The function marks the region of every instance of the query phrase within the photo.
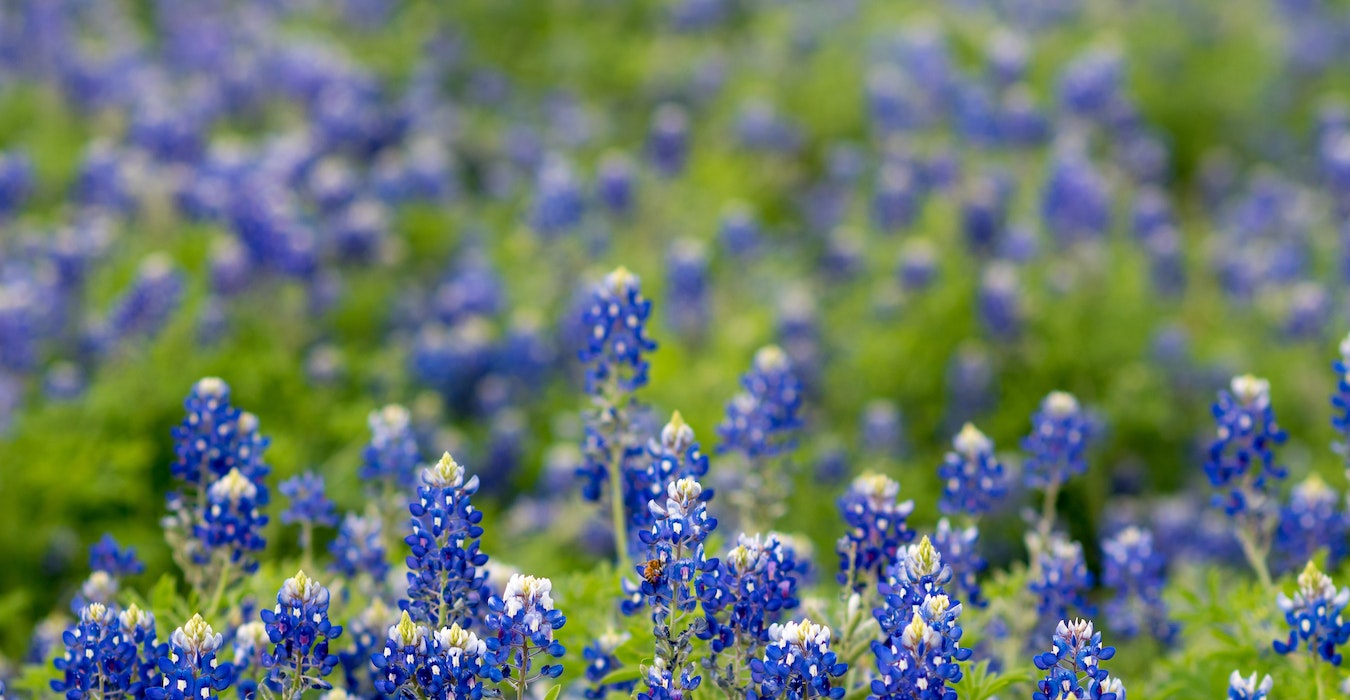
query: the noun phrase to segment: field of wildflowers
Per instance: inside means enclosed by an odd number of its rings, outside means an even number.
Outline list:
[[[1350,586],[1350,3],[1327,0],[0,0],[0,700],[75,699],[729,700],[1308,699],[1350,698]]]

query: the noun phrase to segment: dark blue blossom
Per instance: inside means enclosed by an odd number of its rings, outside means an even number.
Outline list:
[[[409,505],[412,532],[405,540],[413,550],[408,560],[407,597],[398,603],[417,620],[433,625],[452,623],[469,626],[479,619],[479,607],[487,598],[486,573],[482,568],[489,558],[479,550],[482,513],[471,504],[471,497],[478,491],[477,476],[466,478],[465,470],[445,452],[437,464],[423,471],[423,485],[418,490],[418,498]]]
[[[649,504],[650,511],[656,518],[650,528],[639,533],[639,540],[649,550],[646,562],[636,568],[642,583],[635,585],[625,578],[624,589],[629,597],[621,604],[624,614],[634,614],[644,601],[651,608],[653,622],[663,626],[673,612],[687,612],[695,610],[699,602],[695,583],[714,577],[719,561],[705,557],[704,541],[717,526],[717,519],[708,514],[707,503],[713,494],[692,477],[685,477],[669,484],[664,498],[652,499]]]
[[[1337,375],[1336,389],[1331,398],[1331,404],[1334,410],[1332,424],[1338,436],[1338,440],[1332,447],[1350,465],[1350,334],[1341,341],[1339,348],[1341,357],[1332,366]]]
[[[586,663],[585,677],[589,684],[582,694],[588,700],[603,700],[612,693],[631,695],[636,686],[637,680],[620,681],[609,683],[600,682],[621,667],[621,663],[615,655],[615,651],[631,638],[628,634],[610,630],[600,635],[591,645],[584,648],[583,657]]]
[[[91,571],[103,571],[115,577],[120,577],[136,575],[144,571],[146,565],[137,558],[135,548],[129,546],[122,549],[110,533],[105,533],[99,541],[89,549],[89,563]]]
[[[363,517],[349,512],[339,526],[336,538],[330,543],[329,550],[333,557],[330,569],[350,579],[363,572],[369,574],[375,582],[383,581],[389,569],[383,535],[382,520],[376,516]]]
[[[1174,641],[1178,628],[1177,624],[1168,619],[1167,607],[1162,594],[1165,581],[1165,558],[1153,547],[1153,533],[1129,526],[1102,544],[1103,559],[1102,584],[1114,590],[1114,597],[1107,603],[1105,611],[1114,631],[1126,639],[1144,634],[1166,645]]]
[[[429,671],[426,666],[430,651],[429,632],[425,625],[419,625],[413,621],[405,609],[398,624],[390,627],[383,651],[372,655],[371,662],[378,675],[375,685],[379,692],[389,696],[399,695],[406,688],[413,694],[412,688],[430,686]]]
[[[162,687],[148,689],[145,696],[150,700],[213,700],[219,697],[218,693],[231,686],[234,673],[232,664],[218,664],[216,654],[222,644],[222,635],[218,634],[197,614],[173,633],[164,654],[159,660],[159,670],[163,674]]]
[[[1070,477],[1085,473],[1087,468],[1084,452],[1093,432],[1090,420],[1071,394],[1057,391],[1049,394],[1043,401],[1039,411],[1032,415],[1032,431],[1021,443],[1028,455],[1024,465],[1027,485],[1033,488],[1051,489],[1063,485]]]
[[[257,432],[258,420],[230,404],[230,387],[220,378],[208,377],[197,381],[184,403],[187,413],[182,423],[172,430],[176,458],[172,468],[173,476],[191,486],[205,488],[234,469],[239,469],[243,475],[260,484],[269,471],[262,454],[271,441]]]
[[[554,659],[560,659],[566,650],[554,637],[554,632],[565,625],[566,619],[560,610],[555,609],[551,596],[552,584],[549,579],[517,574],[513,574],[501,596],[494,596],[489,600],[486,628],[492,635],[486,644],[492,655],[494,667],[483,669],[484,676],[495,682],[507,681],[523,696],[528,685],[544,678],[557,678],[564,668],[560,662],[548,660],[536,668],[535,659],[541,655]]]
[[[963,607],[943,593],[926,594],[923,600],[906,611],[910,615],[908,623],[888,635],[885,640],[873,641],[872,649],[880,676],[871,682],[869,700],[956,700],[956,691],[947,685],[958,683],[964,675],[959,663],[970,658],[973,652],[958,645],[963,633],[958,620]]]
[[[933,544],[943,555],[945,560],[952,569],[954,579],[968,603],[978,608],[984,607],[989,602],[983,599],[979,578],[988,566],[987,561],[978,553],[979,531],[975,524],[964,528],[954,528],[945,517],[938,521],[933,538]]]
[[[703,635],[710,638],[713,654],[719,654],[734,645],[749,656],[757,655],[760,646],[769,641],[769,627],[780,620],[785,611],[797,608],[799,604],[797,593],[798,578],[804,567],[798,564],[794,550],[774,533],[765,536],[740,534],[737,542],[720,561],[714,580],[703,579],[698,583],[699,593],[707,621],[707,630]]]
[[[747,700],[770,700],[781,697],[787,700],[807,700],[811,698],[828,698],[835,700],[842,698],[846,690],[845,684],[837,680],[848,670],[847,664],[841,661],[830,647],[831,629],[804,619],[771,626],[769,631],[771,642],[765,649],[764,657],[750,659],[752,685],[746,696]]]
[[[1102,646],[1100,632],[1094,632],[1091,621],[1079,619],[1072,622],[1060,620],[1053,637],[1052,650],[1038,655],[1034,658],[1035,666],[1048,674],[1037,683],[1037,689],[1033,696],[1034,700],[1124,700],[1124,692],[1118,680],[1111,679],[1106,670],[1100,667],[1100,662],[1110,660],[1115,654],[1115,648]]]
[[[1216,500],[1229,515],[1238,515],[1250,509],[1259,510],[1266,507],[1266,490],[1270,481],[1283,479],[1287,474],[1286,469],[1276,464],[1273,448],[1286,440],[1286,433],[1277,425],[1269,394],[1269,381],[1244,374],[1232,380],[1231,391],[1221,391],[1212,411],[1216,421],[1217,437],[1210,446],[1205,472],[1213,486],[1219,490]]]
[[[102,603],[89,603],[80,612],[80,620],[61,637],[66,651],[54,661],[55,668],[63,674],[60,679],[51,681],[51,688],[71,700],[86,698],[123,698],[131,688],[136,667],[135,661],[138,650],[122,632],[117,613]]]
[[[195,527],[194,533],[208,552],[224,551],[230,564],[239,566],[245,571],[256,570],[257,564],[252,555],[262,550],[266,544],[262,531],[269,518],[260,511],[262,491],[236,468],[212,485],[207,494],[207,507],[201,523]]]
[[[766,346],[756,353],[751,369],[741,379],[742,390],[727,406],[725,418],[718,428],[722,441],[718,452],[737,452],[752,460],[779,455],[794,448],[802,420],[799,414],[802,404],[802,387],[785,352],[777,346]]]
[[[556,155],[550,155],[540,166],[535,181],[535,197],[531,212],[530,224],[539,235],[546,238],[556,236],[571,230],[580,224],[585,210],[582,188],[573,170],[566,160]]]
[[[1059,535],[1054,535],[1034,548],[1036,552],[1029,589],[1036,598],[1038,614],[1043,624],[1068,619],[1071,611],[1076,610],[1089,615],[1094,612],[1085,597],[1092,584],[1092,576],[1087,567],[1081,545],[1066,539]]]
[[[283,690],[285,697],[302,694],[306,688],[327,689],[333,687],[324,679],[338,663],[338,655],[329,653],[329,642],[341,636],[342,627],[331,624],[328,615],[330,596],[329,590],[302,572],[285,581],[277,596],[277,604],[274,609],[260,612],[268,637],[274,646],[272,650],[262,655],[262,665],[270,669],[268,677],[269,685]]]
[[[1013,341],[1020,335],[1024,319],[1021,285],[1016,267],[1005,261],[996,261],[987,265],[981,274],[977,309],[979,320],[989,336],[998,341]]]
[[[337,524],[336,506],[326,497],[324,480],[321,476],[311,472],[306,472],[282,482],[277,489],[290,500],[288,507],[280,515],[281,522],[286,524],[301,523],[316,525],[332,526]]]
[[[587,385],[589,393],[602,394],[610,382],[621,391],[630,392],[647,384],[648,362],[643,355],[656,349],[656,343],[646,336],[646,325],[652,303],[642,296],[639,278],[621,266],[609,274],[593,291],[591,301],[582,315],[582,322],[587,331],[586,347],[580,351],[580,360],[587,365]]]
[[[1288,503],[1281,508],[1275,534],[1273,553],[1278,570],[1291,571],[1313,558],[1319,550],[1327,551],[1327,564],[1329,568],[1338,567],[1350,551],[1350,546],[1347,542],[1347,515],[1339,509],[1340,495],[1326,484],[1319,476],[1314,473],[1291,490]]]
[[[1004,467],[994,455],[992,442],[972,424],[967,423],[952,441],[954,451],[948,452],[938,471],[938,476],[944,482],[943,495],[938,507],[945,513],[966,513],[975,517],[995,507],[1007,491],[1006,477]]]
[[[845,535],[839,539],[835,549],[840,557],[839,582],[858,590],[865,588],[868,580],[879,581],[883,579],[886,571],[896,560],[899,548],[914,538],[914,532],[908,528],[906,520],[915,507],[913,501],[898,501],[899,483],[881,474],[866,474],[856,478],[849,490],[839,499],[838,507],[847,527]]]
[[[1281,654],[1288,654],[1304,648],[1312,655],[1339,667],[1343,657],[1338,648],[1350,641],[1350,624],[1343,619],[1343,612],[1350,599],[1350,588],[1337,589],[1331,579],[1310,561],[1297,579],[1297,589],[1292,599],[1280,592],[1276,600],[1291,630],[1287,639],[1274,641],[1274,649]]]
[[[647,144],[647,152],[654,169],[660,174],[667,177],[675,177],[683,172],[688,156],[689,146],[689,116],[684,108],[676,104],[664,104],[657,109],[652,118]]]
[[[888,569],[886,578],[877,588],[883,602],[881,607],[874,609],[873,614],[885,636],[894,637],[900,635],[904,626],[910,623],[912,609],[934,595],[946,595],[945,586],[953,577],[952,569],[942,560],[942,556],[926,535],[920,542],[906,547],[893,566]]]

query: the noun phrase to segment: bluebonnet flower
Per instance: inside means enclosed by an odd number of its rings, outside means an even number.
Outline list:
[[[840,661],[830,646],[831,630],[827,627],[804,619],[771,626],[769,633],[771,642],[766,648],[764,657],[750,660],[752,685],[746,696],[747,700],[771,700],[780,696],[790,700],[807,700],[811,698],[828,698],[838,700],[845,694],[846,686],[837,680],[847,671],[848,665]]]
[[[102,697],[122,697],[130,688],[135,665],[136,647],[127,641],[122,634],[117,613],[102,603],[95,602],[89,604],[80,611],[80,621],[61,636],[67,651],[54,661],[55,668],[63,674],[60,679],[51,681],[51,688],[73,700],[78,700],[87,696]]]
[[[838,506],[847,527],[846,533],[837,543],[836,550],[840,557],[840,571],[837,577],[839,582],[857,590],[865,588],[868,580],[881,581],[886,571],[896,560],[899,548],[913,539],[914,533],[908,528],[906,520],[915,507],[912,500],[898,501],[900,485],[895,481],[881,474],[865,474],[855,479],[849,490],[839,499]]]
[[[1331,398],[1331,404],[1334,410],[1332,425],[1339,437],[1339,441],[1333,444],[1333,448],[1350,466],[1350,333],[1339,344],[1340,359],[1333,363],[1333,369],[1337,375],[1337,383],[1335,392]]]
[[[348,648],[337,653],[342,668],[346,689],[358,697],[368,697],[375,691],[376,685],[382,676],[372,663],[372,656],[384,648],[382,644],[387,637],[387,631],[394,621],[389,609],[380,597],[373,597],[370,603],[343,628],[349,641]]]
[[[1106,607],[1106,613],[1116,633],[1128,639],[1144,633],[1166,645],[1170,645],[1175,638],[1179,626],[1167,618],[1167,607],[1162,595],[1165,578],[1165,558],[1154,547],[1152,533],[1132,526],[1124,529],[1114,537],[1103,542],[1103,561],[1102,584],[1114,590],[1115,595]]]
[[[992,442],[972,424],[966,423],[952,441],[954,451],[948,452],[937,473],[944,483],[943,495],[938,507],[945,513],[963,512],[975,516],[990,511],[1007,492],[1007,486],[1004,467],[994,455]]]
[[[1315,474],[1313,474],[1292,489],[1288,503],[1281,509],[1275,533],[1275,546],[1273,550],[1281,570],[1293,570],[1301,563],[1309,561],[1320,550],[1326,550],[1328,568],[1335,568],[1350,552],[1350,547],[1347,543],[1347,518],[1339,508],[1340,495]]]
[[[930,539],[925,536],[920,542],[906,547],[894,564],[888,569],[886,579],[877,587],[884,605],[873,610],[873,615],[877,620],[881,630],[887,637],[900,635],[903,626],[910,622],[910,614],[914,606],[922,604],[928,597],[935,595],[946,595],[945,584],[951,581],[953,573],[950,567],[943,562],[941,553],[934,547]]]
[[[1048,674],[1038,682],[1034,700],[1068,700],[1072,699],[1113,700],[1124,700],[1124,693],[1118,680],[1112,679],[1099,663],[1112,659],[1115,653],[1114,647],[1103,646],[1100,633],[1094,631],[1091,621],[1080,619],[1071,622],[1061,619],[1054,633],[1052,650],[1036,656],[1034,660],[1036,667]]]
[[[89,563],[91,571],[103,571],[114,577],[120,577],[141,574],[144,570],[146,565],[137,558],[135,548],[129,546],[122,549],[110,533],[105,533],[99,541],[89,549]]]
[[[184,404],[187,414],[181,424],[173,429],[176,460],[172,467],[173,476],[189,485],[204,488],[236,468],[261,488],[263,479],[269,470],[263,459],[263,453],[271,441],[258,433],[258,422],[256,417],[233,406],[230,401],[230,388],[222,379],[208,376],[195,383]]]
[[[973,652],[958,645],[963,632],[957,620],[963,610],[961,605],[941,592],[925,595],[921,602],[910,607],[909,623],[889,634],[885,640],[872,642],[872,650],[876,659],[879,675],[870,684],[869,700],[955,700],[957,693],[946,685],[958,683],[964,677],[959,663],[970,658]]]
[[[269,684],[286,692],[286,697],[304,692],[307,688],[328,689],[332,686],[324,679],[338,663],[338,655],[329,653],[329,642],[341,636],[342,627],[331,624],[328,615],[330,593],[326,588],[300,570],[294,577],[286,580],[277,595],[277,604],[273,610],[264,610],[260,613],[270,640],[275,646],[272,651],[263,655],[262,664],[270,669]]]
[[[587,664],[585,676],[590,685],[583,691],[583,696],[589,700],[603,700],[612,693],[631,695],[636,685],[636,680],[620,681],[606,684],[601,681],[620,668],[621,663],[615,655],[615,651],[629,640],[631,636],[626,633],[609,630],[602,634],[590,645],[584,648],[583,657]]]
[[[1275,462],[1273,447],[1283,443],[1287,437],[1276,421],[1269,394],[1269,381],[1249,375],[1243,375],[1232,379],[1230,391],[1221,391],[1213,409],[1217,427],[1217,437],[1210,447],[1205,472],[1213,486],[1220,491],[1216,499],[1230,516],[1242,514],[1250,508],[1259,510],[1265,506],[1265,490],[1270,480],[1284,479],[1288,472]]]
[[[879,229],[888,232],[893,232],[910,226],[917,216],[922,202],[922,188],[914,169],[911,165],[899,162],[886,163],[878,172],[872,198],[872,218]]]
[[[244,676],[251,671],[259,671],[264,669],[264,655],[268,653],[268,647],[271,642],[266,625],[262,620],[254,620],[240,625],[233,632],[233,641],[226,640],[233,645],[234,657],[232,664],[238,684],[242,689],[246,686],[256,693],[258,683],[258,679]]]
[[[164,654],[159,660],[159,667],[163,676],[162,687],[148,689],[145,696],[150,700],[212,700],[219,697],[218,693],[231,685],[234,672],[231,664],[218,664],[216,654],[223,642],[223,636],[218,634],[197,614],[173,633]]]
[[[733,258],[740,259],[748,256],[758,248],[760,236],[760,225],[750,208],[745,203],[735,202],[726,206],[720,217],[718,235],[719,242]]]
[[[329,550],[333,557],[330,569],[348,578],[354,578],[363,572],[369,574],[374,581],[383,581],[389,569],[383,535],[383,525],[381,519],[374,515],[363,517],[349,512],[339,526],[336,538],[330,543]]]
[[[661,176],[672,177],[682,174],[687,160],[689,148],[689,116],[684,108],[676,104],[662,104],[653,115],[647,142],[647,152],[654,168]]]
[[[82,585],[80,593],[72,602],[72,611],[78,614],[90,603],[101,603],[107,605],[113,605],[120,586],[118,579],[105,571],[93,571],[90,576]]]
[[[637,700],[683,700],[699,687],[702,677],[692,674],[690,665],[673,664],[666,658],[658,655],[654,659],[652,664],[642,669],[645,689],[636,693]],[[672,672],[672,665],[678,669]]]
[[[545,238],[552,237],[568,231],[580,224],[584,213],[584,200],[581,186],[571,166],[561,156],[551,155],[540,166],[535,183],[535,197],[531,213],[531,224],[535,231]]]
[[[1012,340],[1020,335],[1023,321],[1022,296],[1017,270],[1012,264],[1004,261],[996,261],[986,266],[982,272],[978,296],[978,315],[983,326],[993,339],[1003,341]]]
[[[16,152],[0,153],[0,217],[8,218],[14,216],[30,196],[34,188],[35,180],[32,162],[26,152]]]
[[[1057,391],[1050,393],[1042,402],[1039,411],[1032,415],[1032,432],[1022,441],[1022,448],[1028,455],[1024,465],[1028,487],[1046,489],[1048,493],[1057,489],[1073,476],[1085,473],[1087,468],[1084,452],[1093,432],[1088,416],[1080,407],[1075,397],[1065,392]]]
[[[979,577],[987,567],[987,561],[978,553],[979,531],[975,524],[964,528],[953,528],[947,518],[941,518],[938,523],[932,540],[938,551],[943,552],[945,559],[952,568],[954,579],[959,586],[968,603],[976,607],[983,607],[988,603],[982,597],[982,589],[979,582]]]
[[[476,700],[483,695],[482,679],[495,674],[485,664],[495,662],[495,657],[489,653],[489,645],[473,632],[453,624],[448,627],[443,627],[433,635],[433,652],[426,664],[431,681],[426,688],[429,697],[450,700]]]
[[[1267,700],[1269,691],[1273,688],[1273,680],[1268,674],[1258,681],[1258,675],[1254,672],[1249,676],[1244,678],[1239,671],[1233,670],[1229,680],[1228,700]]]
[[[337,519],[335,505],[326,497],[324,480],[321,476],[311,472],[306,472],[282,482],[277,489],[290,500],[288,507],[280,515],[281,522],[286,524],[301,523],[316,525],[332,526],[337,524]]]
[[[691,339],[700,337],[707,326],[709,310],[708,287],[709,265],[707,255],[701,242],[694,239],[682,238],[672,242],[666,256],[666,285],[670,311],[669,322],[675,331]]]
[[[403,406],[391,404],[370,414],[368,421],[371,432],[371,441],[363,450],[362,456],[363,462],[358,471],[358,476],[366,481],[391,483],[401,488],[409,488],[414,485],[418,466],[421,458],[411,424],[410,413]]]
[[[795,447],[796,431],[803,425],[799,413],[802,403],[802,387],[785,352],[777,346],[766,346],[756,353],[751,369],[741,378],[742,391],[727,406],[727,416],[717,430],[723,439],[718,452],[739,452],[751,460],[778,455]]]
[[[260,511],[260,489],[236,468],[210,486],[206,511],[201,523],[193,530],[208,552],[215,550],[226,552],[229,565],[237,565],[247,572],[255,570],[258,564],[251,556],[265,547],[262,530],[269,518]]]
[[[624,153],[612,152],[604,155],[601,160],[596,178],[596,187],[598,198],[611,212],[622,215],[630,212],[634,205],[635,195],[635,176],[632,161]]]
[[[1344,621],[1343,612],[1350,599],[1350,588],[1337,589],[1331,579],[1310,561],[1297,579],[1297,589],[1292,599],[1282,592],[1277,595],[1277,603],[1291,629],[1287,640],[1276,639],[1273,646],[1278,654],[1289,654],[1301,648],[1333,665],[1340,665],[1343,656],[1337,648],[1350,641],[1350,624]]]
[[[407,598],[400,601],[400,607],[409,612],[418,620],[437,625],[454,622],[466,627],[478,619],[479,607],[487,596],[485,565],[489,557],[479,551],[482,512],[474,508],[470,499],[478,490],[478,477],[466,477],[465,470],[445,452],[437,464],[423,471],[423,485],[418,490],[418,498],[409,505],[412,532],[406,539],[413,552],[408,559]]]
[[[673,612],[693,611],[699,603],[694,585],[699,581],[715,575],[719,561],[705,556],[704,541],[717,526],[717,519],[708,514],[707,503],[713,494],[692,477],[684,477],[668,485],[665,497],[650,500],[649,507],[656,520],[649,529],[639,533],[639,541],[649,549],[648,560],[636,569],[643,583],[635,586],[625,579],[624,588],[629,597],[623,604],[624,614],[633,614],[644,600],[651,609],[653,621],[658,625],[664,625]]]
[[[918,292],[928,288],[936,281],[938,274],[938,251],[928,240],[915,238],[908,241],[903,245],[897,275],[903,288],[910,292]]]
[[[778,622],[784,612],[798,607],[797,586],[802,567],[797,563],[795,550],[773,533],[766,536],[740,534],[737,543],[721,558],[713,582],[706,579],[699,581],[699,594],[707,621],[707,630],[701,635],[711,638],[711,649],[715,655],[735,646],[739,655],[755,656],[762,644],[769,641],[769,627]]]
[[[630,392],[646,384],[648,367],[644,354],[656,350],[656,344],[646,336],[646,322],[651,310],[651,302],[642,296],[639,278],[621,266],[609,274],[593,291],[591,303],[583,314],[582,322],[588,330],[587,345],[580,353],[580,358],[587,366],[587,391],[596,394],[604,393],[604,385],[612,382],[620,391]]]
[[[1062,245],[1101,238],[1110,226],[1111,202],[1108,183],[1079,147],[1059,148],[1052,161],[1051,170],[1042,195],[1041,210],[1047,228]]]
[[[398,623],[390,627],[383,651],[372,655],[371,662],[379,675],[375,683],[376,688],[379,692],[389,696],[399,695],[404,688],[430,685],[426,664],[430,651],[428,639],[431,635],[426,626],[414,623],[405,609]]]
[[[498,683],[504,679],[523,696],[529,684],[543,678],[557,678],[563,671],[562,663],[547,661],[536,669],[533,660],[542,654],[557,660],[563,656],[565,649],[554,637],[554,631],[563,627],[567,620],[560,610],[555,609],[551,596],[552,584],[550,579],[514,574],[500,597],[494,596],[489,600],[486,627],[493,635],[486,647],[493,653],[494,668],[484,668],[484,676]]]
[[[102,331],[105,335],[105,348],[120,341],[154,336],[163,328],[183,294],[183,276],[168,257],[162,254],[154,254],[146,258],[139,267],[137,277],[115,302],[106,319]]]
[[[662,429],[658,440],[649,440],[646,451],[649,460],[645,469],[625,469],[624,500],[629,517],[628,522],[629,529],[638,533],[651,528],[658,519],[649,505],[653,500],[659,502],[664,498],[670,484],[687,477],[700,479],[708,474],[709,459],[701,450],[692,429],[683,419],[679,412],[675,410],[670,420]],[[709,488],[704,495],[710,499],[714,493]]]
[[[1035,555],[1029,589],[1037,600],[1037,611],[1042,623],[1068,619],[1071,611],[1075,609],[1090,616],[1094,612],[1085,597],[1092,584],[1092,576],[1087,567],[1081,545],[1066,539],[1059,535],[1052,535],[1048,540],[1033,548]]]

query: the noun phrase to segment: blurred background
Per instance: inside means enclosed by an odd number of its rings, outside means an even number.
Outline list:
[[[127,585],[151,583],[172,567],[159,525],[183,398],[202,375],[229,381],[235,404],[258,415],[276,479],[315,468],[343,511],[362,508],[357,472],[369,413],[392,401],[410,406],[425,458],[449,450],[485,483],[485,552],[547,574],[587,567],[609,551],[602,518],[575,490],[581,428],[580,316],[590,286],[619,263],[636,273],[653,304],[651,384],[641,394],[661,418],[678,408],[711,451],[726,404],[759,346],[781,344],[806,385],[806,431],[792,460],[799,485],[781,527],[809,537],[828,572],[840,527],[833,500],[854,473],[876,468],[898,477],[923,524],[936,519],[937,464],[961,422],[975,420],[1013,461],[1031,413],[1049,390],[1071,390],[1094,413],[1101,432],[1090,476],[1071,485],[1063,506],[1075,538],[1096,541],[1095,525],[1159,492],[1184,514],[1195,511],[1214,392],[1240,371],[1266,376],[1289,441],[1282,460],[1343,488],[1342,463],[1328,448],[1338,342],[1348,329],[1350,181],[1350,3],[1312,0],[512,0],[241,0],[203,4],[161,0],[6,0],[0,13],[0,651],[22,659],[34,626],[66,601],[86,574],[86,550],[105,530],[137,548],[149,569]],[[987,528],[995,561],[1017,555],[1019,536]],[[274,519],[268,540],[284,551],[296,538]]]

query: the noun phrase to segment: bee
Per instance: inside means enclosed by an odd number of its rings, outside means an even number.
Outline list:
[[[663,564],[660,560],[652,559],[647,562],[643,569],[642,576],[646,581],[654,585],[658,583],[663,573]]]

